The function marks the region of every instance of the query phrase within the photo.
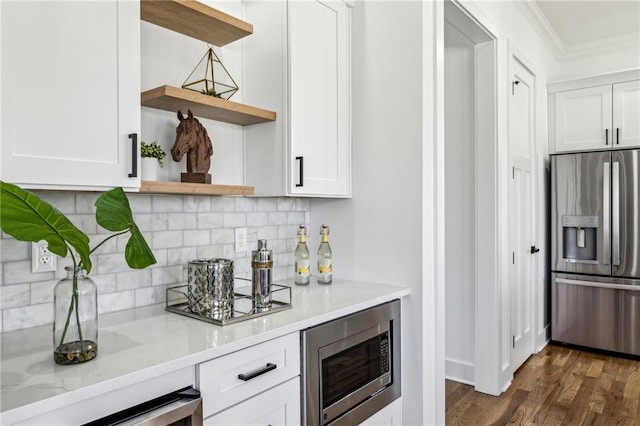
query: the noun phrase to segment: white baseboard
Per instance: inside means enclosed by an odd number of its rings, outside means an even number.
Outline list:
[[[543,349],[549,342],[551,338],[551,332],[550,325],[548,324],[540,331],[536,337],[535,348],[536,353]]]
[[[445,359],[445,377],[446,379],[470,385],[475,386],[475,365],[470,363],[465,362],[451,359]]]

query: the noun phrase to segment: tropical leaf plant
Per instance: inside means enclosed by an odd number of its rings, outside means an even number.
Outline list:
[[[125,260],[131,268],[142,269],[156,263],[156,259],[136,224],[127,198],[122,188],[115,188],[100,195],[96,201],[96,221],[102,228],[115,233],[108,236],[92,249],[89,246],[89,237],[79,229],[61,212],[38,196],[15,185],[0,181],[0,227],[4,232],[18,240],[30,242],[47,241],[49,250],[58,256],[65,257],[70,254],[74,267],[73,292],[65,327],[59,346],[63,344],[70,318],[74,310],[77,310],[78,297],[77,293],[78,271],[83,269],[89,274],[92,268],[90,255],[107,241],[120,235],[131,233],[125,249]],[[78,321],[78,335],[83,336]],[[80,344],[84,345],[81,337]]]

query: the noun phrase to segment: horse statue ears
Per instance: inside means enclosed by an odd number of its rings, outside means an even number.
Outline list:
[[[184,119],[184,117],[181,111],[179,110],[177,114],[179,121],[181,121],[181,123]],[[192,119],[194,118],[192,113],[189,109],[188,111],[188,119]]]

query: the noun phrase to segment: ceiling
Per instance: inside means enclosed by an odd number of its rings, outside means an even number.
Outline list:
[[[518,2],[527,16],[534,24],[558,59],[562,59],[624,47],[635,46],[640,47],[640,0],[535,0]]]

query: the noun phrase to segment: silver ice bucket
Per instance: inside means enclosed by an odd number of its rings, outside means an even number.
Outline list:
[[[218,259],[199,259],[188,262],[188,287],[187,291],[188,305],[191,312],[202,316],[220,320],[229,319],[233,316],[234,306],[234,261],[227,259],[216,258]]]

